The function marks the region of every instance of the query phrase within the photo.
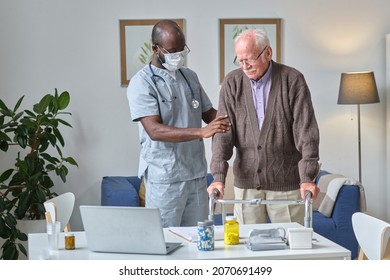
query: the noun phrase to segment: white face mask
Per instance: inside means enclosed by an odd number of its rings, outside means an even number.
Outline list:
[[[185,56],[187,55],[189,51],[188,47],[184,47],[186,48],[182,51],[174,53],[163,53],[165,61],[162,65],[165,68],[169,71],[175,71],[183,67],[185,60]]]
[[[174,54],[164,54],[165,61],[166,62],[161,64],[169,71],[175,71],[183,67],[185,59],[181,54],[177,55],[177,53],[172,53]]]

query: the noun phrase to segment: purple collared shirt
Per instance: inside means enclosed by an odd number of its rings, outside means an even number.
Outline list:
[[[253,99],[256,112],[258,121],[259,129],[261,129],[264,120],[266,107],[267,106],[269,94],[271,86],[271,81],[272,65],[271,62],[267,71],[258,81],[252,80],[251,81],[252,91],[253,95]]]

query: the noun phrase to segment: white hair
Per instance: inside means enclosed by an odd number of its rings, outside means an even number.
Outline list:
[[[258,48],[262,48],[266,46],[270,46],[270,42],[267,34],[265,30],[263,29],[257,29],[253,28],[251,29],[247,29],[240,33],[235,39],[235,43],[236,43],[240,40],[245,37],[251,37],[254,39],[255,43]]]

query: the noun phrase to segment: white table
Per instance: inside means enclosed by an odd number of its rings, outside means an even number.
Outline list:
[[[47,236],[45,233],[32,233],[28,235],[29,260],[48,259],[71,260],[81,260],[85,259],[96,260],[125,260],[129,259],[144,260],[157,260],[161,259],[170,260],[209,259],[264,259],[268,260],[293,259],[297,260],[310,259],[341,259],[348,260],[352,257],[350,251],[319,235],[314,232],[312,249],[299,249],[294,250],[290,249],[259,251],[251,251],[244,245],[247,240],[248,234],[251,229],[262,229],[279,227],[288,228],[303,227],[296,223],[277,223],[272,224],[240,225],[240,244],[236,245],[225,245],[223,240],[215,241],[215,251],[198,251],[196,243],[190,242],[172,233],[168,229],[164,229],[165,238],[167,242],[182,242],[183,246],[172,253],[168,255],[117,254],[115,253],[99,253],[88,250],[85,232],[74,232],[76,241],[76,250],[64,250],[64,235],[62,232],[59,238],[60,242],[58,250],[49,252]]]

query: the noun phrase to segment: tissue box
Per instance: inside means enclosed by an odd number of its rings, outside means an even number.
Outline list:
[[[311,249],[312,247],[312,239],[313,229],[311,228],[289,228],[287,231],[288,244],[289,244],[290,249]]]

